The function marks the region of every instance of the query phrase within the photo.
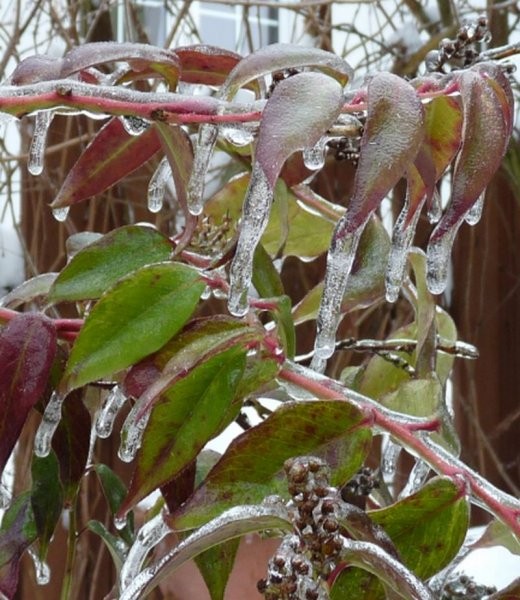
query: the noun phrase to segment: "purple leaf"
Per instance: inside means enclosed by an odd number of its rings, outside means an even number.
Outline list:
[[[10,321],[0,334],[0,363],[2,370],[0,377],[0,472],[2,471],[16,442],[31,409],[41,397],[46,387],[56,350],[56,331],[53,322],[39,313],[21,314]]]

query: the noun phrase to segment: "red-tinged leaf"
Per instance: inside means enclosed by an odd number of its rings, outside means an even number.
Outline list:
[[[340,111],[342,104],[342,87],[332,78],[320,73],[301,73],[279,83],[265,107],[259,131],[255,157],[257,163],[264,173],[272,189],[286,159],[296,151],[314,146],[325,132],[333,123]]]
[[[97,65],[122,61],[129,63],[134,71],[146,73],[149,71],[157,73],[162,76],[175,88],[180,68],[180,63],[174,51],[146,44],[111,42],[93,42],[76,47],[69,51],[65,56],[62,62],[60,77],[65,78],[75,73]]]
[[[128,494],[123,505],[120,509],[120,514],[124,514],[137,502],[159,487],[167,483],[194,460],[206,443],[221,431],[228,422],[223,422],[234,397],[237,387],[244,372],[246,360],[246,349],[238,345],[208,359],[188,372],[184,377],[179,378],[154,406],[136,460],[136,466]]]
[[[60,480],[64,488],[65,501],[70,503],[74,500],[81,479],[84,475],[89,453],[91,426],[91,417],[82,400],[82,391],[73,391],[65,400],[62,406],[62,416],[52,441],[52,447],[58,457]]]
[[[181,70],[180,79],[185,82],[194,84],[215,85],[221,85],[235,66],[242,60],[242,56],[234,52],[213,46],[201,44],[176,48],[175,52],[181,64]]]
[[[60,58],[51,57],[44,55],[35,55],[24,59],[17,65],[10,78],[11,85],[25,85],[41,81],[59,79],[61,70],[62,62]]]
[[[57,196],[51,206],[57,208],[68,206],[80,202],[104,191],[131,173],[151,158],[161,147],[161,143],[155,129],[151,127],[138,136],[133,136],[127,133],[118,118],[113,118],[101,129],[82,154],[69,172]]]
[[[363,462],[370,447],[371,435],[370,430],[364,426],[364,417],[354,406],[342,401],[324,401],[315,400],[306,402],[291,402],[285,403],[260,424],[236,438],[193,495],[181,508],[175,517],[175,525],[179,527],[197,527],[232,506],[245,503],[250,504],[262,501],[264,497],[273,494],[286,494],[286,484],[282,475],[283,464],[288,458],[310,454],[324,457],[332,468],[332,485],[341,485],[351,478]]]
[[[37,534],[29,493],[26,493],[16,499],[4,516],[0,530],[0,593],[10,600],[14,597],[18,586],[19,572],[19,561],[25,550],[35,541]]]
[[[413,87],[398,76],[388,73],[380,73],[370,80],[367,92],[368,107],[366,125],[361,141],[359,162],[355,177],[353,194],[348,206],[346,216],[340,223],[337,233],[343,235],[354,232],[365,223],[385,196],[397,183],[414,161],[424,137],[424,113],[422,105]]]
[[[446,286],[448,266],[454,240],[458,229],[500,165],[507,149],[511,130],[511,106],[504,112],[504,103],[509,104],[508,96],[502,87],[491,83],[488,75],[477,70],[467,70],[457,76],[463,109],[462,146],[455,165],[450,203],[443,217],[432,233],[428,247],[428,285],[432,293],[441,293]]]
[[[267,46],[251,54],[242,60],[232,71],[219,92],[219,97],[231,99],[241,87],[258,78],[277,71],[294,68],[313,67],[334,78],[343,86],[352,78],[353,71],[346,61],[334,54],[320,49],[289,44],[280,43]]]
[[[42,315],[34,313],[21,314],[10,321],[0,333],[0,363],[1,367],[0,384],[0,473],[5,465],[23,427],[29,412],[39,399],[45,390],[56,351],[56,330],[51,320]]]

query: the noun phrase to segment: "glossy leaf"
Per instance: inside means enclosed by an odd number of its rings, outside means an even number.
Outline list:
[[[18,497],[5,514],[0,529],[0,593],[10,600],[14,598],[18,586],[19,572],[19,562],[23,553],[37,539],[37,532],[31,507],[30,494],[26,493]]]
[[[27,313],[14,317],[0,332],[0,363],[1,367],[0,384],[0,472],[2,472],[32,407],[39,401],[46,387],[56,351],[56,332],[53,322],[42,314]]]
[[[325,132],[333,123],[339,113],[343,102],[341,85],[332,78],[320,73],[301,73],[279,83],[264,108],[256,145],[255,160],[263,172],[271,188],[273,189],[284,162],[294,151],[314,146]]]
[[[45,558],[48,547],[61,514],[63,506],[63,489],[60,480],[58,459],[53,451],[47,457],[43,458],[33,456],[31,471],[32,478],[31,505],[39,541],[39,555],[41,559]]]
[[[9,307],[13,309],[25,303],[29,303],[38,298],[47,294],[59,273],[45,273],[34,277],[27,280],[12,290],[2,298],[0,300],[0,306]]]
[[[135,270],[148,264],[166,261],[170,258],[172,249],[170,241],[153,227],[140,225],[128,225],[114,230],[88,245],[77,253],[61,272],[52,287],[48,296],[49,302],[73,301],[98,298],[109,288],[124,276]]]
[[[341,312],[346,313],[369,306],[384,297],[384,286],[385,266],[390,246],[390,239],[380,220],[374,217],[370,220],[361,237],[357,256],[342,300]],[[320,283],[308,292],[304,298],[293,308],[293,317],[296,325],[306,321],[316,318],[323,290],[323,284]]]
[[[242,60],[242,56],[234,52],[210,45],[199,44],[195,45],[176,48],[175,52],[181,64],[181,69],[180,79],[185,82],[194,84],[215,85],[221,85],[235,66]]]
[[[239,89],[251,81],[274,72],[293,68],[314,67],[335,78],[343,87],[352,78],[353,72],[350,66],[342,59],[334,54],[320,49],[289,44],[278,43],[267,46],[251,54],[242,60],[232,71],[219,93],[222,98],[231,99]]]
[[[282,476],[283,463],[290,457],[310,454],[325,457],[332,469],[332,485],[340,485],[348,480],[362,464],[370,445],[371,433],[363,424],[363,415],[354,407],[342,401],[310,401],[303,403],[288,402],[281,406],[263,422],[236,438],[191,498],[179,511],[175,519],[175,525],[179,527],[193,527],[199,525],[233,505],[259,502],[265,497],[274,493],[286,494],[285,483]]]
[[[369,512],[370,518],[384,529],[394,543],[405,566],[421,579],[426,579],[439,571],[450,562],[457,553],[465,537],[469,521],[469,510],[468,503],[461,491],[450,479],[437,477],[431,480],[418,492],[386,508]],[[386,598],[378,579],[363,571],[356,569],[349,569],[340,575],[334,586],[332,598],[338,600],[348,594],[373,600]]]
[[[178,263],[161,263],[144,267],[132,273],[112,287],[97,303],[88,316],[72,349],[60,387],[65,392],[110,375],[129,366],[162,347],[188,320],[196,306],[204,285],[196,271]]]
[[[222,421],[235,394],[237,386],[244,372],[246,349],[240,346],[236,346],[210,358],[194,368],[183,377],[179,378],[165,396],[155,403],[136,460],[136,465],[128,495],[120,512],[124,513],[130,507],[159,486],[168,482],[197,456],[207,442],[221,430],[223,425]]]
[[[239,539],[231,539],[216,546],[212,547],[195,557],[195,562],[205,582],[210,594],[211,600],[223,600],[226,587],[231,572],[233,568],[236,555],[240,541]]]
[[[94,470],[101,485],[102,490],[109,507],[111,516],[116,515],[127,494],[127,489],[117,474],[104,464],[95,464]],[[127,521],[124,528],[119,533],[128,544],[132,543],[133,537],[133,513],[127,514]]]
[[[82,392],[78,391],[68,395],[62,406],[62,417],[52,440],[52,447],[57,457],[59,465],[59,476],[62,484],[66,503],[74,502],[82,478],[84,474],[88,459],[90,444],[91,422],[90,414],[82,400]]]
[[[265,506],[235,506],[193,533],[171,550],[149,569],[145,569],[142,573],[121,595],[121,600],[129,600],[144,597],[163,579],[187,561],[190,560],[209,548],[251,532],[273,529],[290,531],[292,527],[287,514],[283,507]]]
[[[368,108],[366,125],[361,139],[359,163],[356,172],[353,192],[346,215],[337,228],[337,234],[346,235],[358,229],[376,209],[389,190],[395,186],[406,170],[414,161],[424,136],[424,117],[422,105],[415,91],[410,84],[397,76],[389,73],[379,73],[370,80],[367,91]]]
[[[109,552],[117,572],[119,573],[123,564],[127,550],[127,547],[121,539],[108,531],[104,524],[97,520],[90,520],[87,524],[87,528],[102,539]]]
[[[52,208],[61,208],[75,204],[101,193],[131,173],[151,158],[161,147],[160,140],[155,129],[151,126],[138,136],[134,136],[127,133],[119,119],[114,117],[101,129],[90,143],[70,170],[58,194],[51,204]]]

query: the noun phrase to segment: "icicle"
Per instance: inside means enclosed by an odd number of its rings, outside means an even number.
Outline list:
[[[245,125],[221,126],[220,130],[225,139],[229,142],[235,146],[239,147],[243,147],[249,145],[254,139],[254,134],[250,127],[244,124]]]
[[[337,224],[327,258],[327,267],[323,293],[317,321],[317,334],[314,349],[315,354],[311,363],[312,369],[323,371],[323,359],[327,359],[334,353],[336,332],[341,316],[341,305],[360,239],[365,223],[352,232],[344,232],[346,221],[345,215]]]
[[[397,463],[402,449],[401,446],[395,443],[388,437],[386,437],[383,443],[382,449],[381,468],[381,472],[383,476],[383,479],[387,485],[393,485],[395,476],[397,469]]]
[[[127,399],[120,386],[116,385],[107,396],[100,410],[97,415],[95,425],[95,429],[98,437],[102,438],[106,438],[111,435],[115,419],[119,411]]]
[[[145,559],[150,550],[160,542],[171,530],[164,520],[162,511],[141,527],[132,546],[129,551],[121,570],[120,579],[121,584],[120,586],[123,590],[128,587],[131,583],[139,574]]]
[[[442,215],[442,200],[439,191],[435,189],[428,208],[427,215],[428,219],[431,224],[436,224],[440,219]]]
[[[35,551],[31,548],[29,548],[29,554],[33,562],[35,569],[36,580],[37,584],[41,586],[46,585],[50,582],[51,571],[47,563],[41,560]]]
[[[328,138],[324,136],[318,141],[316,145],[310,148],[304,149],[303,154],[303,161],[306,168],[314,171],[322,169],[325,163],[326,145]]]
[[[451,252],[456,235],[461,222],[458,222],[440,236],[435,239],[430,239],[427,249],[427,284],[429,291],[433,294],[440,294],[446,289],[448,274],[451,258]]]
[[[466,215],[465,220],[469,225],[473,226],[477,224],[480,220],[482,216],[484,206],[485,194],[485,190],[479,197],[475,203],[471,208]]]
[[[34,451],[37,457],[46,457],[50,453],[52,438],[57,428],[61,418],[62,407],[65,397],[54,391],[51,396],[49,401],[45,409],[42,419],[35,436],[34,445]]]
[[[41,111],[36,114],[34,126],[34,131],[29,151],[28,165],[28,169],[31,174],[35,176],[42,173],[44,165],[44,157],[46,145],[46,141],[49,127],[52,121],[54,112],[50,111]]]
[[[133,116],[121,116],[120,120],[125,130],[129,135],[134,136],[138,136],[148,129],[149,123],[145,120],[139,117]]]
[[[53,217],[58,221],[61,222],[65,221],[68,215],[70,209],[69,205],[65,207],[61,208],[56,208],[52,210]]]
[[[119,458],[124,462],[131,462],[135,457],[141,445],[143,435],[151,413],[147,412],[137,420],[137,415],[141,408],[139,404],[136,404],[129,413],[121,430],[121,443],[118,452]]]
[[[420,215],[420,206],[416,211],[411,220],[407,225],[406,222],[408,215],[408,205],[405,205],[398,218],[394,227],[391,246],[386,271],[386,298],[388,302],[396,302],[405,276],[407,258],[409,250],[412,244],[415,231]]]
[[[163,205],[166,187],[168,181],[171,175],[171,169],[167,158],[165,156],[160,162],[157,168],[151,178],[148,187],[148,210],[153,213],[156,213],[160,211]]]
[[[205,124],[200,127],[194,158],[193,166],[187,190],[188,196],[188,206],[190,213],[196,216],[202,212],[203,206],[204,182],[211,155],[217,139],[219,130],[218,126],[209,124]]]
[[[239,237],[234,258],[231,265],[230,276],[230,288],[228,302],[228,308],[231,314],[238,317],[244,316],[247,312],[248,306],[247,296],[252,277],[253,261],[253,254],[266,227],[273,198],[273,191],[261,167],[255,164],[244,203]]]
[[[409,496],[415,493],[421,489],[425,482],[430,472],[430,468],[428,464],[421,460],[416,460],[415,464],[410,474],[406,484],[400,493],[398,500]]]

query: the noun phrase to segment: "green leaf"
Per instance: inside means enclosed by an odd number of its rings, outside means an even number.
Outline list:
[[[206,550],[195,558],[195,562],[205,582],[210,594],[211,600],[223,600],[226,587],[229,577],[233,567],[240,540],[238,539],[233,539]]]
[[[127,494],[127,488],[116,473],[115,473],[107,466],[103,464],[95,464],[94,470],[98,478],[109,507],[112,516],[116,515]],[[125,526],[120,532],[121,537],[129,544],[132,543],[133,533],[133,513],[127,514],[127,521]]]
[[[60,386],[62,390],[68,391],[112,374],[131,365],[160,348],[181,329],[193,312],[205,285],[195,270],[177,263],[162,263],[144,267],[128,275],[105,293],[89,314],[72,349]]]
[[[206,522],[231,506],[239,504],[253,504],[272,494],[286,494],[286,485],[283,475],[283,463],[290,457],[311,454],[324,457],[332,468],[332,485],[341,485],[351,478],[363,462],[370,446],[371,432],[365,427],[363,415],[353,406],[345,402],[335,401],[310,401],[303,403],[289,402],[281,406],[264,421],[236,438],[194,494],[178,512],[175,518],[175,525],[179,527],[194,527]]]
[[[129,225],[114,230],[93,242],[77,253],[59,275],[52,287],[48,296],[49,302],[54,303],[62,301],[73,301],[98,298],[110,287],[124,276],[135,270],[148,264],[166,261],[171,257],[172,248],[167,238],[152,227],[139,225]]]
[[[387,258],[390,247],[390,239],[380,220],[374,217],[368,223],[361,237],[357,255],[342,301],[341,312],[346,313],[369,306],[384,297],[385,289],[385,271]],[[316,318],[318,311],[324,285],[320,283],[306,294],[304,298],[296,305],[293,311],[294,321],[297,325],[309,320]]]
[[[470,546],[473,549],[485,548],[497,546],[503,546],[513,554],[520,555],[520,539],[511,531],[512,530],[500,521],[494,520],[487,527],[481,537]]]
[[[469,522],[469,505],[460,488],[447,478],[436,477],[428,482],[420,491],[386,508],[369,512],[370,518],[384,529],[394,543],[405,566],[421,579],[427,579],[439,571],[450,562],[457,553],[464,540]],[[331,599],[338,600],[346,597],[361,598],[368,600],[381,600],[386,596],[377,578],[359,569],[350,569],[340,574],[333,588]]]
[[[285,291],[280,276],[273,263],[271,258],[261,243],[255,250],[253,261],[253,283],[260,296],[264,298],[274,297],[283,295]]]
[[[87,528],[102,539],[110,553],[117,573],[119,573],[126,557],[127,549],[127,545],[123,542],[121,538],[114,535],[108,531],[104,524],[96,520],[90,520],[87,524]]]
[[[245,367],[246,349],[240,346],[236,346],[212,357],[194,368],[184,377],[180,377],[161,399],[154,405],[136,460],[136,465],[128,495],[120,512],[122,513],[153,490],[169,481],[197,456],[206,443],[222,429],[223,420],[232,401]]]
[[[39,540],[39,553],[41,560],[45,558],[49,544],[62,511],[63,505],[63,490],[60,480],[58,459],[53,451],[47,457],[43,458],[33,456],[31,471],[32,477],[31,504]]]

